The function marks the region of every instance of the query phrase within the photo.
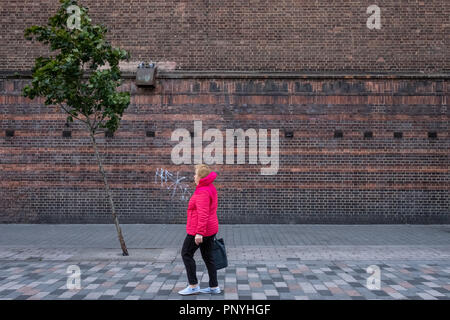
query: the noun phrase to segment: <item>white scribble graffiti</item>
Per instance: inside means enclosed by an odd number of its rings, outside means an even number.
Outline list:
[[[162,168],[158,168],[155,173],[155,183],[159,183],[157,182],[160,181],[161,187],[165,187],[169,190],[171,190],[171,196],[172,200],[175,196],[178,189],[181,194],[180,199],[186,201],[190,198],[191,192],[188,185],[182,182],[187,177],[180,177],[177,171],[176,176],[168,170]]]

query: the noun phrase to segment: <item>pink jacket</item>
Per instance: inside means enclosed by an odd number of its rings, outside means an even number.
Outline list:
[[[205,236],[210,236],[216,234],[218,231],[218,221],[217,214],[218,198],[217,191],[213,183],[218,174],[213,171],[207,176],[201,179],[200,180],[189,202],[187,212],[187,219],[186,232],[190,235],[194,235],[199,234]]]

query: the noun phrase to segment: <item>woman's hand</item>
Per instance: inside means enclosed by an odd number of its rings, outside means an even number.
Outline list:
[[[203,242],[203,236],[199,234],[198,233],[195,237],[195,241],[196,245],[198,245]]]

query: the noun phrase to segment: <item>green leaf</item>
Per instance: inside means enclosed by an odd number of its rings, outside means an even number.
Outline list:
[[[106,118],[100,126],[105,125],[112,130],[117,130],[122,115],[130,102],[130,95],[126,92],[116,92],[121,83],[120,70],[118,66],[119,62],[129,57],[128,51],[112,47],[106,38],[107,28],[101,25],[93,25],[91,20],[88,16],[88,9],[79,5],[76,0],[60,0],[61,5],[56,14],[48,19],[48,24],[41,26],[31,26],[25,29],[24,34],[26,39],[35,40],[49,46],[50,51],[56,51],[48,57],[38,57],[32,69],[32,80],[30,85],[23,88],[23,95],[32,99],[36,97],[45,97],[45,104],[67,104],[69,114],[67,120],[71,122],[80,114],[87,116],[91,115],[96,111],[101,112]],[[68,29],[66,23],[69,15],[65,9],[72,4],[78,5],[81,11],[81,18],[82,30]],[[83,66],[88,67],[91,72],[88,79],[84,77],[85,73]],[[111,67],[100,71],[99,68],[107,64]]]

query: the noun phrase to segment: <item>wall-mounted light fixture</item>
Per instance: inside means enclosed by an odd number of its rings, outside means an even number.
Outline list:
[[[152,62],[153,63],[148,63],[142,62],[138,65],[136,75],[136,85],[139,86],[154,86],[156,75],[156,64]]]
[[[295,133],[291,130],[285,130],[285,138],[293,138],[294,134]]]

